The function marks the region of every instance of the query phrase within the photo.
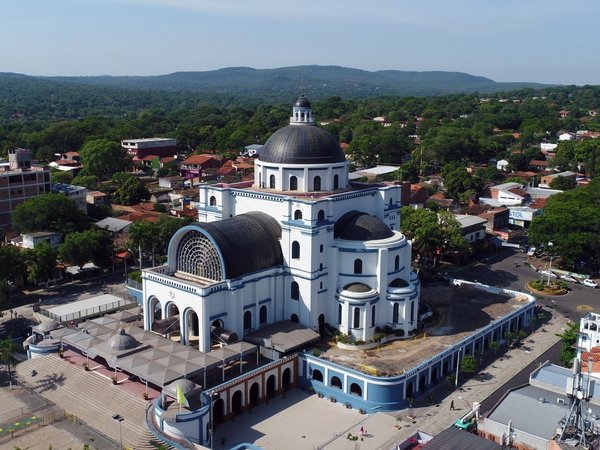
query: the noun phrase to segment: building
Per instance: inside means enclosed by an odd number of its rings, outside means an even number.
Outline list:
[[[527,229],[534,218],[540,214],[541,214],[542,210],[531,207],[531,203],[530,206],[518,207],[509,207],[509,224]]]
[[[243,154],[249,157],[256,157],[263,147],[263,145],[259,144],[252,144],[247,146],[246,147],[245,145]]]
[[[61,244],[62,238],[60,233],[50,232],[33,232],[31,233],[23,233],[17,238],[10,241],[15,245],[28,249],[32,249],[36,247],[39,243],[44,242],[48,242],[53,248],[57,248]]]
[[[487,202],[485,198],[479,199],[483,203],[487,203],[493,206],[499,206],[504,205],[508,206],[521,205],[528,199],[528,195],[521,184],[513,182],[509,182],[489,187],[490,198],[494,201]]]
[[[487,219],[480,217],[471,215],[459,214],[453,214],[454,218],[458,221],[461,227],[461,234],[469,244],[481,241],[486,238],[486,224],[489,223]]]
[[[75,202],[81,211],[87,214],[87,194],[89,193],[88,189],[84,187],[61,183],[54,183],[50,186],[53,193],[58,193],[62,194],[66,196]]]
[[[301,95],[294,106],[289,125],[275,132],[266,143],[256,161],[254,181],[230,185],[222,184],[200,187],[198,223],[181,228],[170,241],[167,264],[143,271],[145,326],[149,330],[158,318],[176,317],[183,341],[197,338],[201,350],[206,351],[217,337],[210,330],[225,330],[242,338],[257,329],[279,321],[290,320],[310,329],[323,330],[326,323],[359,340],[368,340],[378,327],[388,326],[408,333],[416,328],[420,288],[418,279],[411,268],[411,245],[399,231],[400,186],[371,185],[354,187],[348,182],[348,164],[337,140],[325,130],[315,126],[310,102]]]
[[[96,206],[100,206],[102,205],[106,206],[110,205],[110,199],[108,194],[98,191],[89,191],[86,195],[86,203],[90,205]]]
[[[18,205],[26,200],[51,191],[50,186],[50,170],[46,167],[31,166],[31,152],[27,149],[18,148],[9,150],[9,162],[8,166],[0,167],[0,227],[6,227],[11,225],[11,216],[12,212]]]
[[[181,174],[184,177],[188,179],[200,178],[205,170],[210,169],[218,169],[221,165],[221,161],[213,155],[207,154],[203,154],[201,155],[192,155],[182,161],[180,168]]]
[[[570,178],[574,180],[577,178],[577,173],[570,171],[566,171],[558,173],[542,176],[540,178],[539,188],[550,188],[552,183],[556,178],[561,177]]]
[[[141,159],[150,155],[154,155],[161,157],[175,156],[177,153],[177,140],[170,138],[144,138],[140,139],[121,140],[121,146],[127,151],[128,155]]]

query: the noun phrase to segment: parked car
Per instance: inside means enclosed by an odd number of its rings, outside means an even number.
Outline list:
[[[532,256],[533,256],[536,250],[536,248],[535,246],[531,246],[531,248],[530,246],[527,252],[527,256],[531,257]]]
[[[558,278],[556,274],[549,270],[544,270],[540,272],[544,277],[549,277],[553,279],[557,279]]]
[[[568,275],[561,275],[560,278],[561,279],[565,281],[567,281],[573,283],[578,283],[578,281],[574,278]]]
[[[597,288],[598,286],[598,284],[592,280],[590,279],[587,279],[583,280],[582,284],[589,287],[593,288]]]

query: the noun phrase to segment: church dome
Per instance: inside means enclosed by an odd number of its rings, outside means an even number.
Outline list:
[[[324,164],[345,162],[345,156],[336,138],[325,130],[313,125],[289,125],[276,131],[266,142],[259,155],[259,160],[263,162],[282,164]]]
[[[392,230],[378,218],[362,212],[356,211],[350,211],[342,216],[334,225],[334,238],[339,239],[358,241],[364,241],[379,240],[389,238],[393,236]]]
[[[310,108],[311,108],[311,104],[309,100],[303,95],[300,95],[296,101],[294,105],[295,107]]]
[[[139,345],[138,341],[133,337],[125,332],[125,331],[122,327],[118,334],[113,335],[109,340],[106,345],[109,350],[118,351],[129,350],[134,348]]]
[[[349,292],[360,293],[364,293],[369,292],[373,289],[371,287],[363,283],[358,282],[354,282],[346,285],[342,289]]]

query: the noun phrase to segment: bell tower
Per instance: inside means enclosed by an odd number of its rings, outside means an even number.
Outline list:
[[[315,121],[312,112],[311,104],[307,98],[302,94],[301,94],[296,101],[293,107],[292,116],[290,119],[290,125],[314,125]]]

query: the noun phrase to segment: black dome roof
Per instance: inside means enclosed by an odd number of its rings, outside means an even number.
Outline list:
[[[378,218],[359,211],[350,211],[342,216],[334,225],[334,237],[347,240],[363,241],[378,240],[388,238],[393,236],[392,230]]]
[[[303,95],[300,95],[297,99],[294,105],[296,107],[300,107],[311,108],[311,104],[309,100]]]
[[[336,138],[325,130],[315,125],[289,125],[278,130],[269,138],[260,152],[259,157],[260,161],[279,164],[323,164],[345,162],[345,156]]]
[[[355,283],[351,283],[344,286],[343,289],[344,290],[351,292],[360,293],[365,293],[371,291],[372,289],[371,287],[363,283],[357,282],[353,282]]]

